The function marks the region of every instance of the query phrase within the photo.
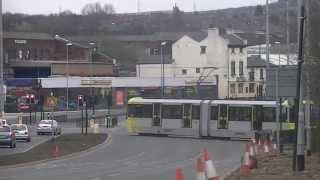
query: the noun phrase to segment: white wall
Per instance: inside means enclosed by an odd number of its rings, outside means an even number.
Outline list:
[[[136,71],[137,77],[161,77],[161,64],[140,64],[136,65]],[[172,77],[176,76],[174,74],[175,65],[171,64],[165,64],[164,67],[164,76],[167,77]]]

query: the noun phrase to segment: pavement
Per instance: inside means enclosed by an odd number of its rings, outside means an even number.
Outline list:
[[[90,151],[64,159],[56,160],[38,164],[30,165],[25,167],[7,168],[0,169],[0,180],[38,180],[42,179],[51,180],[61,179],[76,180],[170,180],[175,178],[175,168],[180,167],[182,168],[185,176],[185,180],[194,180],[196,177],[195,167],[196,159],[204,148],[207,148],[213,157],[215,165],[220,176],[226,174],[239,164],[244,147],[245,142],[237,141],[226,141],[207,139],[145,136],[131,136],[127,135],[125,128],[117,127],[117,128],[105,130],[110,134],[110,138],[108,142]]]

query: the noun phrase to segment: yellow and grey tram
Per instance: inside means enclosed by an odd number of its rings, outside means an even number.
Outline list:
[[[145,99],[137,97],[129,100],[128,105],[128,117],[135,122],[135,133],[140,134],[168,135],[181,136],[215,137],[237,138],[241,138],[245,139],[253,137],[255,133],[264,131],[269,132],[276,130],[276,111],[278,107],[276,101],[258,101],[236,100],[198,100],[176,99]]]

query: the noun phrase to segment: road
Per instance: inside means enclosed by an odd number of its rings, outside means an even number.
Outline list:
[[[40,164],[32,165],[25,167],[21,167],[5,169],[0,169],[0,180],[40,180],[44,179],[49,180],[63,179],[74,180],[159,180],[170,180],[175,178],[175,167],[181,167],[185,174],[185,180],[195,180],[195,161],[201,151],[206,147],[213,157],[218,173],[222,175],[234,168],[240,161],[244,148],[244,142],[185,138],[163,137],[137,136],[128,136],[123,128],[117,128],[109,131],[111,134],[111,141],[96,149],[81,155],[66,159],[58,160]]]

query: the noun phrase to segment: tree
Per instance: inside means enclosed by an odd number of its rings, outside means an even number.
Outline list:
[[[184,30],[185,28],[185,23],[183,17],[183,13],[184,15],[183,10],[182,12],[176,4],[173,8],[172,19],[172,24],[173,22],[172,26],[173,30]]]
[[[96,3],[91,3],[87,4],[83,7],[81,12],[83,16],[84,15],[92,15],[109,14],[113,14],[115,13],[115,9],[113,5],[111,4],[106,4],[103,6],[98,2],[94,2]]]

